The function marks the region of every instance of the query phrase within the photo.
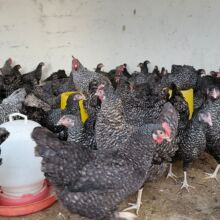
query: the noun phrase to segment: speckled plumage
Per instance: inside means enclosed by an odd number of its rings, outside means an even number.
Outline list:
[[[110,150],[104,151],[90,151],[82,147],[68,144],[60,141],[51,133],[43,128],[35,128],[33,132],[32,136],[38,145],[37,152],[43,158],[42,169],[46,174],[47,178],[56,186],[58,198],[70,211],[96,220],[104,218],[111,219],[115,219],[117,206],[122,201],[129,195],[137,191],[143,184],[147,176],[147,171],[151,166],[151,162],[153,155],[153,151],[155,144],[152,139],[152,134],[154,130],[160,128],[160,125],[149,125],[141,128],[129,136],[128,141],[115,151]]]
[[[171,73],[169,74],[164,75],[162,78],[162,83],[164,87],[170,87],[170,86],[173,82],[177,87],[178,89],[183,90],[194,88],[197,86],[198,75],[196,70],[191,66],[183,65],[185,66],[176,65],[172,65]]]
[[[20,112],[20,111],[22,107],[22,102],[24,101],[26,94],[25,88],[24,90],[23,88],[15,91],[8,97],[4,99],[0,105],[0,124],[5,123],[3,122],[8,121],[8,117],[10,114]]]
[[[89,83],[93,80],[101,80],[108,81],[110,80],[106,77],[101,75],[101,74],[91,71],[90,71],[86,68],[78,61],[79,65],[78,69],[76,71],[73,67],[72,69],[72,73],[73,81],[77,89],[83,91],[88,91],[89,85]],[[73,60],[75,59],[77,58],[73,58]]]
[[[207,151],[215,158],[218,163],[220,163],[220,124],[219,120],[220,114],[220,98],[219,98],[215,100],[208,100],[202,109],[202,111],[206,111],[210,112],[212,118],[213,126],[209,126],[207,130],[206,136],[207,144]]]
[[[205,151],[207,142],[206,141],[206,137],[207,129],[208,125],[207,125],[203,122],[199,120],[199,115],[197,114],[195,115],[194,115],[191,121],[185,129],[185,130],[180,137],[179,148],[177,152],[177,157],[181,159],[183,162],[183,169],[186,171],[191,161],[198,159],[201,154]]]

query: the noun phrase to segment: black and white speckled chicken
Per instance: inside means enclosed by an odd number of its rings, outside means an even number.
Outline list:
[[[167,75],[163,76],[162,80],[161,80],[164,87],[170,87],[172,82],[173,83],[177,86],[178,89],[183,90],[191,89],[196,87],[198,78],[198,74],[194,67],[186,65],[181,66],[179,65],[172,65],[171,72],[170,74],[165,74]]]
[[[212,155],[217,162],[218,163],[216,168],[214,172],[210,174],[209,173],[207,178],[217,178],[217,174],[219,169],[220,169],[220,134],[220,125],[219,121],[220,113],[220,92],[219,88],[215,88],[212,93],[208,94],[209,95],[208,99],[202,108],[201,111],[205,111],[210,113],[211,115],[212,122],[212,126],[209,126],[207,130],[206,137],[207,144],[206,142],[207,149],[206,149],[209,154]]]
[[[181,189],[186,188],[188,192],[189,191],[189,187],[192,187],[188,184],[187,179],[187,171],[189,166],[191,162],[199,158],[200,155],[205,151],[207,142],[206,140],[207,132],[208,127],[213,126],[212,117],[212,115],[208,112],[198,112],[200,113],[194,115],[191,121],[187,127],[186,128],[184,133],[180,136],[179,149],[176,154],[177,158],[178,158],[183,161],[184,180]]]
[[[100,84],[97,89],[96,94],[102,102],[100,111],[98,112],[97,117],[95,130],[96,136],[96,140],[98,151],[101,147],[101,149],[107,149],[118,148],[122,144],[127,141],[127,138],[134,132],[134,128],[128,124],[126,122],[124,115],[124,111],[122,103],[120,97],[115,94],[113,90],[108,84],[104,85],[105,84]]]
[[[185,99],[182,93],[181,92],[174,83],[172,83],[170,89],[172,90],[172,94],[170,98],[169,97],[169,102],[171,102],[179,114],[179,118],[178,133],[181,137],[183,131],[184,131],[188,123],[189,117],[189,109],[188,104]]]
[[[10,133],[4,128],[1,128],[0,126],[0,145],[7,139]],[[2,158],[0,158],[0,166],[2,163]],[[1,148],[0,150],[0,155],[1,153]]]
[[[155,119],[157,119],[160,113],[163,106],[167,101],[167,98],[165,94],[163,96],[162,92],[154,94],[151,89],[149,89],[145,84],[137,86],[134,86],[132,93],[126,92],[128,93],[121,93],[120,95],[123,105],[126,120],[128,124],[133,125],[139,126],[144,124],[146,123],[150,123]]]
[[[179,144],[179,142],[185,132],[186,127],[188,126],[189,120],[189,110],[187,102],[186,103],[185,99],[180,90],[179,91],[174,83],[172,83],[170,89],[172,90],[172,94],[169,100],[175,108],[178,113],[179,122],[178,125],[178,130],[174,145],[180,147]],[[169,172],[167,176],[175,180],[176,181],[175,176],[172,171],[172,164],[171,162]],[[177,156],[176,155],[172,157],[172,162],[176,161],[177,160]]]
[[[117,66],[115,70],[112,70],[108,73],[111,75],[111,79],[110,80],[114,89],[116,89],[118,85],[121,80],[126,81],[128,81],[128,79],[125,75],[124,77],[124,72],[125,68],[124,63],[123,65]]]
[[[12,69],[12,59],[10,58],[6,60],[2,68],[0,68],[0,75],[4,75],[2,76],[10,74]]]
[[[0,124],[5,123],[3,122],[8,121],[8,117],[10,114],[20,112],[22,107],[22,102],[25,100],[26,92],[24,88],[22,88],[13,92],[11,95],[4,99],[0,105]]]
[[[45,127],[46,127],[55,133],[57,133],[62,139],[63,135],[66,140],[68,137],[67,130],[65,126],[57,124],[60,119],[62,116],[67,114],[76,115],[79,117],[80,117],[80,111],[78,102],[82,99],[85,99],[85,97],[83,94],[79,93],[75,93],[75,94],[70,95],[67,100],[66,108],[63,110],[59,109],[61,108],[55,109],[53,109],[47,112],[47,114],[45,122]]]
[[[89,85],[90,82],[95,79],[96,80],[97,80],[101,79],[105,81],[109,81],[110,80],[106,77],[101,75],[100,74],[89,70],[82,65],[79,60],[74,57],[73,56],[72,63],[72,73],[73,81],[77,89],[83,91],[88,91]]]
[[[136,71],[131,74],[131,77],[130,82],[131,82],[136,86],[143,85],[141,84],[146,84],[148,83],[148,79],[149,75],[148,66],[146,66],[150,63],[147,59],[146,61],[143,62],[145,63],[139,63],[137,67],[138,67],[140,68],[140,72],[138,72]]]
[[[68,137],[67,141],[81,144],[86,147],[96,150],[97,148],[95,138],[95,127],[94,129],[95,124],[89,123],[87,123],[83,124],[79,116],[80,115],[65,115],[58,121],[58,125],[62,125],[66,127],[68,130]],[[94,127],[89,127],[89,126],[93,126]]]
[[[147,172],[146,180],[144,181],[153,181],[157,179],[163,175],[165,171],[167,166],[167,162],[171,161],[171,159],[175,154],[178,149],[177,143],[176,142],[176,138],[178,130],[177,131],[178,125],[178,114],[176,110],[171,103],[167,102],[163,107],[159,116],[157,120],[153,120],[156,121],[160,121],[163,125],[166,135],[171,137],[165,141],[164,142],[162,137],[157,139],[157,144],[155,145],[153,158],[151,164],[151,166]],[[143,188],[141,188],[138,192],[137,202],[133,204],[129,204],[132,205],[126,209],[125,210],[125,211],[133,209],[136,209],[136,213],[138,214],[141,204],[141,200]]]
[[[117,150],[97,151],[93,151],[78,145],[61,142],[56,136],[44,128],[35,128],[32,134],[32,138],[36,141],[37,145],[36,150],[37,154],[43,157],[42,168],[50,182],[55,185],[58,198],[72,213],[76,213],[86,217],[98,220],[105,219],[116,219],[121,218],[130,219],[134,219],[136,215],[126,212],[117,212],[117,207],[125,198],[138,190],[142,186],[145,181],[147,176],[147,172],[151,166],[155,145],[159,140],[160,144],[165,139],[170,140],[171,134],[171,128],[167,123],[162,121],[157,124],[146,125],[138,129],[132,134],[127,139]],[[169,108],[168,113],[169,116]]]
[[[205,70],[201,69],[197,71],[199,76],[196,88],[194,90],[194,110],[197,111],[200,109],[205,102],[207,97],[207,94],[213,91],[215,88],[220,89],[220,82],[219,73],[215,73],[210,72],[209,74],[206,74]]]
[[[36,69],[28,73],[22,75],[22,80],[23,84],[27,85],[31,85],[32,86],[40,83],[40,82],[42,75],[42,68],[45,64],[42,62],[40,62],[36,68]]]

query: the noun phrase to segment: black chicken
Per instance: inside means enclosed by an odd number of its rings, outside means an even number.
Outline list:
[[[39,84],[40,81],[42,76],[42,68],[45,64],[42,62],[40,62],[36,68],[36,69],[31,72],[27,73],[22,75],[22,80],[23,84],[27,85],[25,86],[29,85],[33,86],[37,84]]]
[[[58,71],[53,73],[48,77],[44,80],[44,82],[48,81],[52,81],[53,80],[67,78],[67,74],[66,76],[65,70],[58,70]]]
[[[10,74],[12,69],[12,59],[10,58],[6,60],[3,67],[1,68],[0,69],[0,75],[4,75],[2,76]]]
[[[3,94],[1,94],[5,97],[8,97],[10,95],[16,90],[20,88],[21,88],[22,84],[21,78],[21,74],[19,70],[20,70],[21,66],[20,65],[16,65],[11,69],[10,74],[6,74],[3,76],[3,80],[2,89]]]
[[[142,63],[140,63],[139,62],[138,67],[140,67],[142,73],[147,74],[149,73],[148,66],[149,63],[150,65],[150,61],[147,60]]]

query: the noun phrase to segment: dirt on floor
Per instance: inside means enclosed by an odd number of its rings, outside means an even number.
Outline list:
[[[219,182],[213,179],[205,179],[205,172],[213,172],[216,166],[216,162],[213,158],[206,154],[202,158],[194,162],[191,166],[188,173],[188,181],[195,189],[190,188],[189,194],[186,190],[180,190],[181,182],[183,179],[183,174],[180,162],[175,163],[173,167],[174,172],[178,177],[178,183],[176,183],[171,179],[167,179],[164,177],[155,182],[145,184],[142,200],[142,205],[138,215],[138,220],[220,220],[220,186]],[[64,208],[59,203],[55,203],[53,206],[45,210],[31,215],[20,217],[0,217],[1,220],[68,220],[86,220],[84,218],[71,214]],[[135,194],[126,200],[119,208],[121,210],[126,207],[128,202],[135,202],[136,196]],[[220,182],[220,171],[218,177]]]

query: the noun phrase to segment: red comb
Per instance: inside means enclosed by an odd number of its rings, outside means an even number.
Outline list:
[[[163,130],[164,129],[167,136],[170,137],[171,135],[171,129],[168,123],[167,122],[163,122],[162,125]]]

